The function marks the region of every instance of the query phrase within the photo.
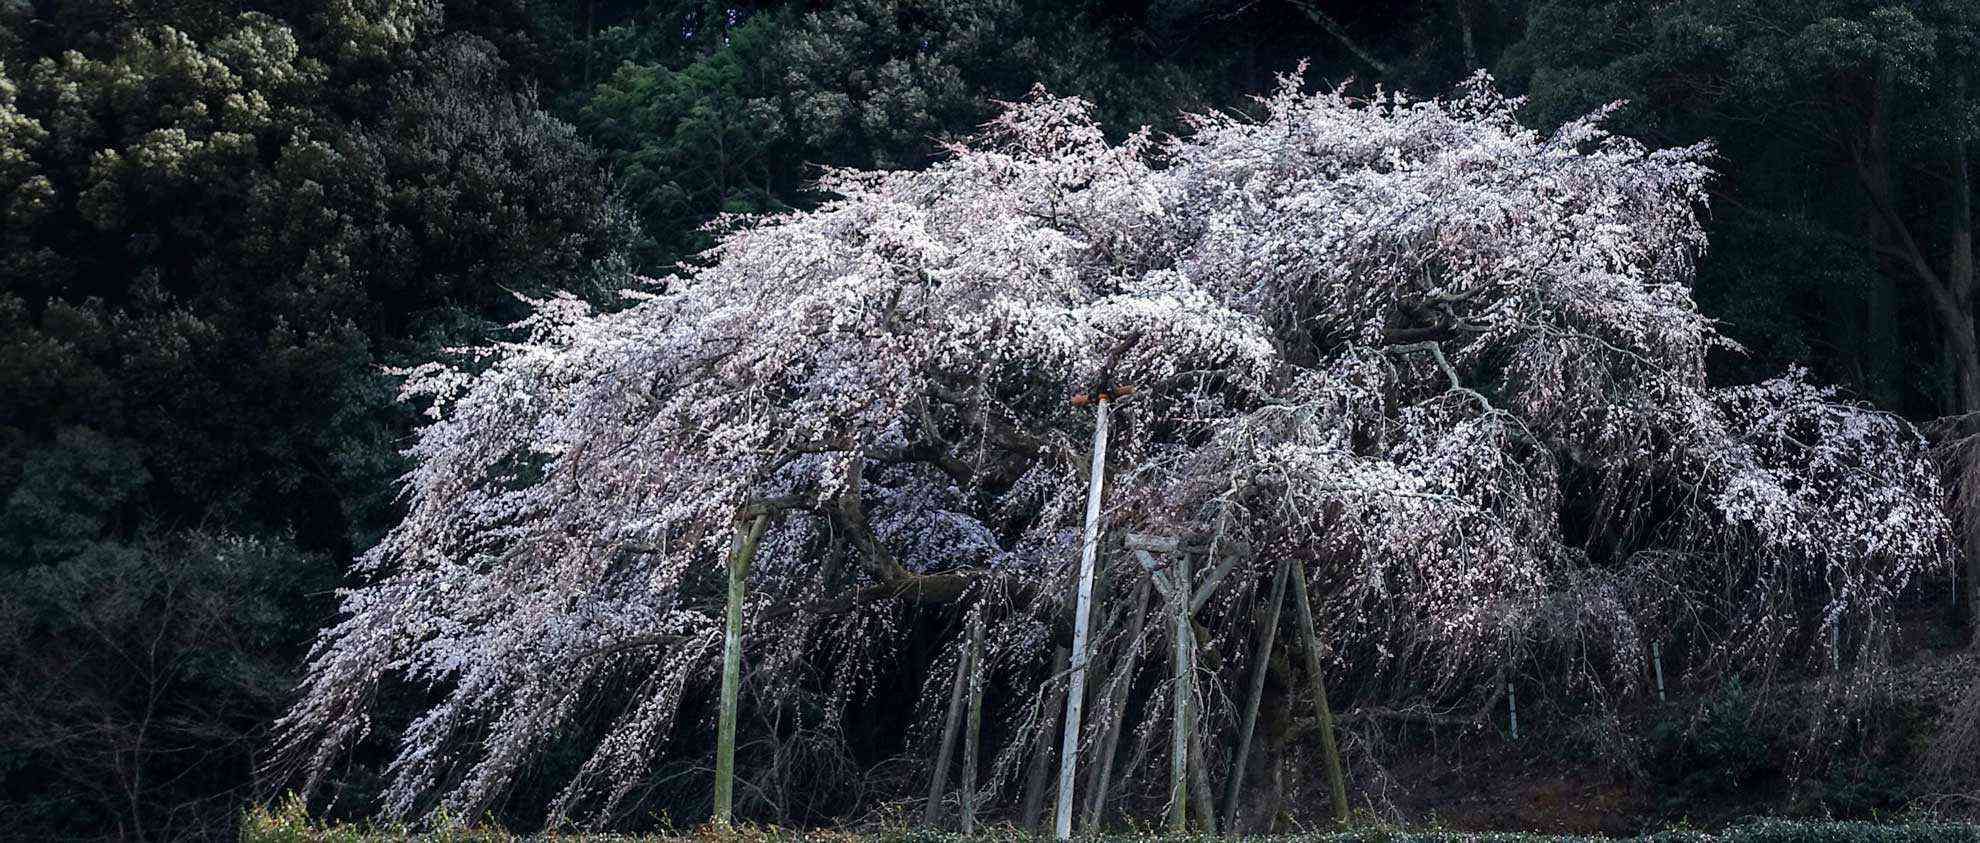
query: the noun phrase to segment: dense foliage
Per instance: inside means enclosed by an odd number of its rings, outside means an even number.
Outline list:
[[[1623,99],[1605,126],[1658,149],[1713,144],[1689,190],[1710,200],[1686,236],[1707,240],[1690,292],[1699,307],[1656,326],[1723,337],[1686,358],[1687,385],[1730,419],[1777,401],[1806,410],[1754,458],[1783,460],[1809,431],[1868,436],[1905,454],[1887,473],[1919,469],[1892,417],[1830,409],[1866,403],[1926,427],[1969,500],[1980,500],[1977,352],[1971,218],[1972,79],[1980,18],[1956,0],[1389,0],[1364,5],[1323,0],[745,0],[192,0],[25,0],[0,5],[0,733],[0,822],[19,835],[206,836],[234,821],[241,801],[291,782],[253,781],[314,633],[335,620],[334,588],[378,581],[346,574],[348,559],[402,540],[422,497],[397,497],[418,412],[396,399],[399,375],[452,347],[531,338],[498,328],[532,312],[522,297],[623,311],[616,289],[666,275],[723,235],[701,226],[721,213],[792,212],[835,200],[814,182],[872,192],[827,168],[941,170],[950,140],[971,135],[1037,84],[1096,104],[1090,115],[1112,150],[1147,123],[1149,162],[1186,112],[1276,119],[1251,96],[1306,58],[1310,90],[1447,92],[1481,67],[1491,69],[1523,124],[1550,129]],[[1673,691],[1711,691],[1741,664],[1787,664],[1749,679],[1756,694],[1840,651],[1864,666],[1967,636],[1943,608],[1948,569],[1930,566],[1907,595],[1876,592],[1805,628],[1752,628],[1754,648],[1720,640],[1726,659],[1671,661]],[[1615,525],[1613,505],[1670,478],[1572,475],[1524,500],[1552,496],[1562,560],[1503,569],[1540,573],[1528,595],[1558,595],[1564,569],[1613,574],[1661,536]],[[586,722],[556,735],[537,768],[489,807],[526,826],[608,726]],[[1979,691],[1950,720],[1937,780],[1892,787],[1913,797],[1971,788]],[[1649,678],[1593,669],[1564,688],[1608,687],[1592,710],[1559,711],[1595,737],[1631,741],[1606,718],[1644,698]],[[874,680],[901,694],[942,682],[949,630],[898,627],[916,648]],[[1847,546],[1875,536],[1817,534],[1826,572],[1883,588],[1881,561]],[[1332,663],[1370,706],[1431,690],[1377,675],[1396,659]],[[1376,312],[1341,280],[1282,293],[1351,326]],[[1244,250],[1256,233],[1226,219],[1230,263],[1343,260],[1335,244],[1292,255]],[[900,753],[921,711],[858,726],[864,752]],[[1536,610],[1492,625],[1499,642],[1536,643],[1535,630],[1571,617]],[[1478,703],[1476,653],[1456,656],[1440,700]],[[826,815],[853,787],[822,766],[800,815]],[[378,718],[393,730],[436,699],[384,688]],[[533,322],[539,342],[581,323],[626,325],[655,312],[650,301],[619,316]],[[345,811],[366,806],[382,783],[355,769],[335,782]],[[1718,620],[1652,612],[1631,621],[1645,630],[1732,628]],[[1407,352],[1391,362],[1424,401],[1432,359]],[[1035,507],[994,538],[999,548],[1057,517]],[[1077,450],[1082,429],[1070,411],[1049,418],[1060,451]],[[1314,337],[1309,365],[1342,361],[1342,336]],[[1505,370],[1506,358],[1450,358],[1466,377]],[[1408,625],[1358,634],[1361,647],[1425,631]],[[1183,434],[1129,422],[1137,448]],[[1093,364],[1087,348],[1055,362],[1071,377]],[[1471,409],[1445,400],[1425,412],[1452,424]],[[1598,636],[1609,653],[1642,660],[1625,637]],[[1925,606],[1901,630],[1890,613],[1907,598]],[[1538,647],[1526,651],[1553,676],[1570,665]],[[1365,760],[1392,738],[1360,726]],[[1707,582],[1670,570],[1674,599]],[[1767,390],[1722,391],[1796,370]],[[1223,636],[1251,628],[1229,605]],[[774,292],[737,280],[738,302]],[[1672,742],[1704,735],[1678,716]],[[986,500],[950,509],[981,521]],[[1288,230],[1324,231],[1294,214]]]
[[[0,289],[0,558],[5,574],[7,692],[0,723],[20,739],[0,754],[10,821],[48,829],[116,829],[134,837],[230,815],[269,717],[286,691],[296,647],[320,617],[320,592],[335,583],[336,559],[366,543],[388,513],[396,438],[406,425],[379,362],[473,332],[474,321],[505,313],[513,288],[582,288],[626,233],[607,197],[603,166],[572,128],[543,112],[488,41],[442,28],[438,11],[418,3],[340,8],[296,27],[265,12],[170,3],[138,11],[112,3],[8,8],[0,54],[0,190],[7,198]]]

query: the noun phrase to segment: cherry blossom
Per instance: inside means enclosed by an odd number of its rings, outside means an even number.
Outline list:
[[[1948,553],[1938,485],[1917,433],[1898,419],[1844,402],[1799,374],[1727,389],[1707,381],[1707,357],[1733,348],[1691,299],[1711,149],[1652,149],[1605,131],[1601,111],[1547,134],[1528,130],[1482,75],[1446,100],[1306,91],[1294,75],[1247,113],[1194,115],[1180,136],[1109,139],[1083,101],[1034,93],[922,172],[827,171],[818,209],[729,221],[719,247],[604,313],[565,295],[540,301],[512,340],[407,371],[406,396],[432,407],[404,483],[405,520],[358,561],[337,622],[322,634],[298,702],[283,721],[275,766],[321,783],[372,729],[372,707],[385,688],[420,688],[431,705],[399,735],[382,806],[392,816],[475,816],[497,803],[559,732],[600,711],[609,725],[553,806],[553,816],[610,823],[690,731],[713,722],[702,701],[720,673],[723,558],[740,509],[775,513],[747,587],[745,704],[833,719],[872,709],[875,678],[896,668],[918,618],[985,613],[990,675],[1014,688],[1049,687],[1052,648],[1065,640],[1092,414],[1067,399],[1094,386],[1123,385],[1105,503],[1110,541],[1130,532],[1172,537],[1220,562],[1195,565],[1210,597],[1199,612],[1225,672],[1245,671],[1256,602],[1281,560],[1303,565],[1354,700],[1445,704],[1479,694],[1524,665],[1576,660],[1576,683],[1639,694],[1646,641],[1683,638],[1694,674],[1746,671],[1877,658],[1900,590]],[[1147,623],[1139,647],[1121,630],[1143,568],[1117,546],[1107,552],[1097,651],[1159,663],[1166,626]],[[1023,705],[1003,713],[993,784],[1012,788],[1051,712]],[[929,669],[913,716],[925,731],[940,715],[963,638],[955,621],[947,665]],[[1159,696],[1163,670],[1127,679]]]

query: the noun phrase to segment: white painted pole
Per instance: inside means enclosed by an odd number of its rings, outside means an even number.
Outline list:
[[[1517,714],[1517,706],[1516,687],[1508,682],[1507,691],[1510,735],[1511,740],[1517,741],[1519,736]]]
[[[1103,480],[1109,428],[1109,400],[1103,395],[1097,403],[1097,414],[1092,449],[1092,459],[1075,617],[1069,684],[1063,729],[1060,778],[1055,827],[1056,839],[1068,840],[1072,834],[1073,803],[1086,669],[1089,661],[1087,642],[1090,609],[1101,530],[1100,525]]]

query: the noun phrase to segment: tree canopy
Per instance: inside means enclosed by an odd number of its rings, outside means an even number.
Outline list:
[[[1084,415],[1066,397],[1100,381],[1129,385],[1106,504],[1109,531],[1156,534],[1205,548],[1202,614],[1214,640],[1247,641],[1255,623],[1245,603],[1286,559],[1323,584],[1320,612],[1365,701],[1446,702],[1487,693],[1510,672],[1565,661],[1557,692],[1641,695],[1644,641],[1681,634],[1703,654],[1689,670],[1730,673],[1837,654],[1859,668],[1877,664],[1898,593],[1947,551],[1934,467],[1909,425],[1807,384],[1800,374],[1729,389],[1707,383],[1706,358],[1728,342],[1691,301],[1709,148],[1652,149],[1604,130],[1601,111],[1543,135],[1526,129],[1482,76],[1445,101],[1305,91],[1293,76],[1260,102],[1259,115],[1193,114],[1179,136],[1108,139],[1085,101],[1034,93],[927,169],[827,172],[818,209],[732,222],[706,260],[602,313],[567,295],[538,301],[518,340],[412,370],[407,394],[431,400],[433,420],[414,446],[405,519],[359,562],[370,583],[354,588],[312,658],[303,700],[283,721],[285,758],[318,781],[371,729],[370,702],[385,683],[412,682],[436,701],[398,736],[383,807],[395,815],[477,816],[594,704],[608,720],[549,813],[610,817],[662,761],[714,673],[720,607],[707,602],[738,510],[778,512],[749,583],[750,704],[831,723],[865,706],[931,612],[979,611],[991,622],[992,669],[1047,682],[1085,493]],[[1007,781],[1048,723],[1032,716],[999,750]],[[1106,560],[1115,593],[1129,594],[1141,565],[1118,550]],[[935,712],[946,683],[932,670],[919,709]]]

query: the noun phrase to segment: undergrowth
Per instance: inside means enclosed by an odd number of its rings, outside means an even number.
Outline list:
[[[856,831],[798,829],[745,825],[721,830],[705,827],[671,833],[633,836],[565,833],[516,834],[493,827],[467,825],[425,830],[397,825],[313,822],[300,800],[291,798],[274,807],[256,806],[244,814],[240,843],[508,843],[512,841],[571,841],[575,843],[641,843],[676,840],[733,843],[781,843],[785,841],[824,841],[828,843],[1034,843],[1051,837],[1001,826],[973,835],[914,829],[883,829]],[[1886,823],[1761,819],[1715,831],[1675,829],[1625,839],[1654,843],[1968,843],[1980,840],[1980,825],[1921,821]],[[1195,841],[1224,843],[1241,840],[1278,841],[1285,843],[1596,843],[1620,839],[1599,836],[1429,830],[1374,824],[1341,831],[1320,831],[1254,838],[1176,837],[1146,833],[1082,836],[1081,841]]]

